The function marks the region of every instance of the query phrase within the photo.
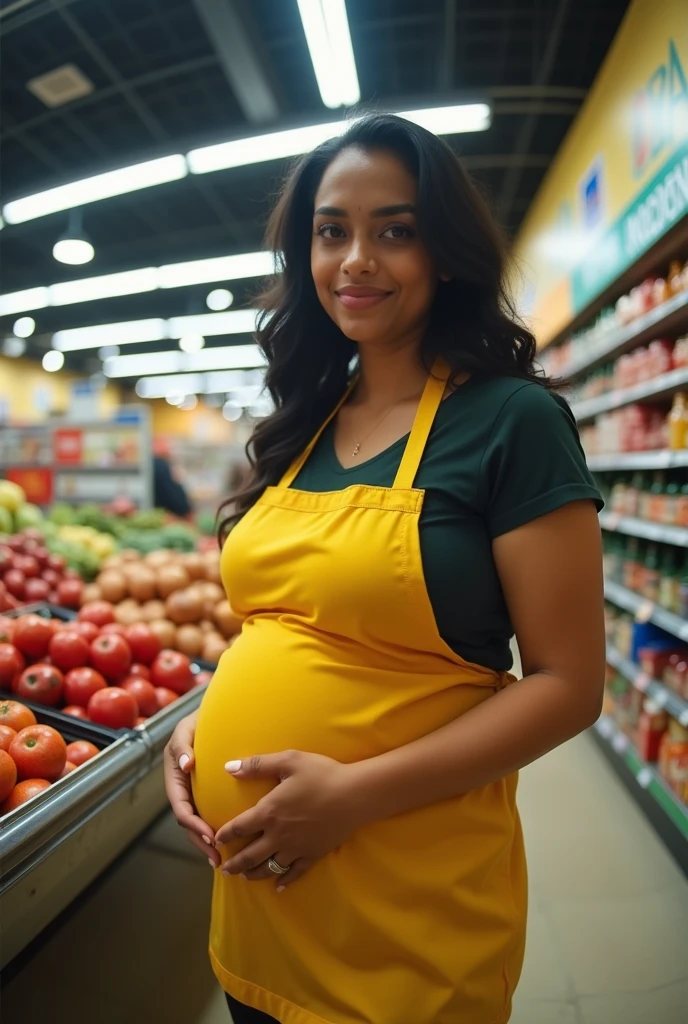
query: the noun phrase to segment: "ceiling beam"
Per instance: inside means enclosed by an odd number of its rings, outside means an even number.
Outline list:
[[[280,110],[276,95],[245,20],[246,16],[240,12],[236,0],[192,0],[210,40],[217,52],[221,65],[237,100],[248,121],[254,123],[270,122],[279,119]]]
[[[539,113],[536,106],[525,118],[520,129],[514,149],[517,162],[507,170],[497,202],[497,211],[502,221],[506,221],[519,188],[524,168],[523,159],[527,153],[534,139]],[[532,85],[537,88],[546,86],[552,73],[563,34],[564,27],[569,13],[570,0],[559,0],[547,37],[547,42],[538,67],[535,73]]]

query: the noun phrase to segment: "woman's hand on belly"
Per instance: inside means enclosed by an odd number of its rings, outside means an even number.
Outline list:
[[[164,777],[166,794],[178,824],[185,829],[190,842],[209,859],[213,868],[219,867],[221,858],[214,846],[214,833],[212,828],[197,815],[192,796],[190,773],[194,765],[194,753],[193,748],[198,712],[179,721],[164,751]]]
[[[218,830],[214,838],[218,847],[235,840],[251,840],[243,850],[221,865],[224,874],[245,876],[250,882],[272,878],[280,889],[298,880],[314,863],[339,846],[364,822],[363,810],[352,797],[353,788],[348,784],[352,767],[318,754],[291,751],[284,753],[253,757],[239,762],[229,762],[226,769],[237,779],[277,779],[278,785],[251,809],[238,816]],[[267,864],[270,857],[289,871],[278,876],[271,872]]]

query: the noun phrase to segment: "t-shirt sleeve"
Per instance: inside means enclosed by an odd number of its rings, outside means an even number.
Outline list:
[[[599,510],[604,506],[601,496],[587,467],[574,417],[565,400],[545,390],[541,385],[528,383],[519,388],[506,400],[497,417],[481,463],[481,484],[488,527],[491,537],[497,537],[576,500],[591,499]]]

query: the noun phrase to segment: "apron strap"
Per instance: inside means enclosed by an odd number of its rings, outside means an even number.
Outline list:
[[[341,398],[308,445],[303,451],[292,463],[281,479],[278,487],[285,488],[289,488],[292,484],[305,464],[326,428],[336,416],[342,406],[348,399],[358,380],[358,375],[355,375],[349,384]]]
[[[394,489],[412,489],[433,423],[442,401],[451,370],[449,365],[439,356],[434,363],[423,392],[408,441],[393,485]]]

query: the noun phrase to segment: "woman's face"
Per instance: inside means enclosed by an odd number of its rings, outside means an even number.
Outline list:
[[[340,153],[326,169],[315,197],[311,257],[312,274],[319,300],[330,317],[348,338],[358,343],[388,346],[420,341],[437,286],[437,275],[428,252],[418,237],[416,216],[417,182],[401,161],[388,150],[367,150],[351,147]]]

